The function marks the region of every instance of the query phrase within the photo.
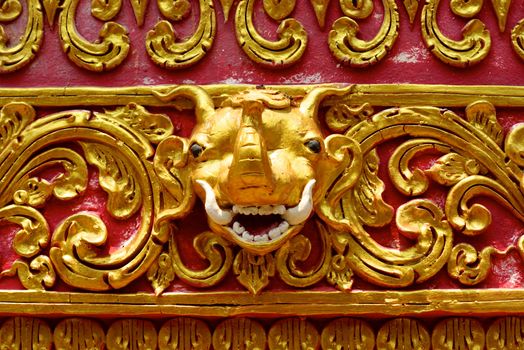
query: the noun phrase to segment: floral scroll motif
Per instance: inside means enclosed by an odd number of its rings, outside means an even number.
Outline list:
[[[65,55],[76,65],[89,71],[100,72],[111,70],[123,64],[132,48],[129,33],[134,31],[116,22],[122,7],[122,0],[101,1],[95,0],[91,1],[91,15],[103,23],[98,40],[92,42],[82,36],[77,29],[79,0],[26,0],[27,12],[22,10],[22,0],[5,0],[0,7],[0,23],[27,20],[25,30],[18,41],[8,37],[6,29],[0,25],[0,73],[9,73],[20,69],[30,63],[38,54],[44,34],[44,14],[51,29],[58,18],[58,36]],[[244,0],[237,3],[230,0],[220,0],[225,22],[229,19],[231,10],[235,7],[234,29],[239,46],[250,60],[264,67],[279,68],[296,64],[306,55],[309,37],[323,31],[326,26],[326,14],[329,8],[329,0],[311,0],[311,5],[317,17],[319,28],[311,28],[292,17],[296,6],[310,6],[293,0],[278,1],[266,0]],[[218,30],[231,30],[217,24],[216,0],[158,0],[156,5],[162,17],[152,28],[146,28],[144,49],[155,64],[163,68],[177,70],[189,68],[210,54]],[[329,24],[330,30],[325,40],[334,58],[342,64],[358,69],[379,63],[386,57],[398,38],[401,16],[395,0],[367,0],[355,1],[339,0],[339,6],[344,15]],[[454,40],[442,32],[439,25],[438,8],[441,0],[428,0],[423,6],[420,17],[420,28],[425,46],[442,62],[457,67],[466,67],[479,63],[488,56],[491,46],[491,35],[485,23],[476,17],[485,4],[480,0],[451,0],[450,5],[455,16],[470,19],[464,27],[462,40]],[[384,8],[380,28],[369,40],[361,39],[359,21],[375,19],[378,6]],[[492,0],[493,11],[497,19],[500,32],[505,32],[511,0]],[[266,29],[256,22],[257,6],[261,7],[267,16],[278,24],[275,40],[265,37]],[[138,27],[143,27],[146,14],[152,12],[147,0],[130,0]],[[508,41],[519,56],[523,57],[522,20],[512,28]],[[193,16],[196,26],[190,35],[184,38],[176,33],[173,23],[187,21]],[[409,22],[413,25],[417,16],[419,0],[403,0]]]
[[[353,87],[319,87],[297,100],[276,90],[250,89],[231,95],[217,108],[206,90],[195,86],[179,86],[167,91],[153,91],[161,101],[185,98],[193,101],[197,121],[192,138],[173,135],[175,129],[168,115],[154,114],[134,103],[102,111],[76,110],[58,112],[37,118],[35,109],[23,101],[6,104],[0,111],[0,220],[18,227],[11,246],[19,258],[0,274],[3,278],[17,276],[26,289],[52,289],[57,279],[75,288],[98,291],[123,288],[140,277],[147,277],[157,295],[163,293],[175,282],[208,289],[232,276],[251,293],[259,294],[276,279],[288,286],[302,288],[317,285],[323,281],[343,291],[350,290],[358,277],[378,286],[400,288],[428,281],[447,266],[449,277],[464,285],[477,285],[488,278],[494,254],[502,258],[514,249],[524,256],[524,237],[515,237],[516,244],[501,248],[464,243],[469,237],[484,235],[492,221],[489,209],[475,200],[481,196],[492,198],[520,220],[524,220],[523,123],[517,124],[505,135],[490,101],[476,101],[466,106],[463,117],[449,110],[426,106],[398,107],[374,112],[369,104],[355,106],[348,103]],[[84,211],[71,214],[52,227],[42,210],[49,202],[83,199],[93,170],[106,199],[105,211],[113,221],[138,221],[134,234],[120,247],[110,247],[110,234],[103,216]],[[188,246],[185,229],[175,225],[195,208],[197,200],[205,207],[209,229],[196,235]],[[396,231],[406,243],[403,247],[386,247],[377,240],[372,230]],[[397,209],[383,196],[388,184],[407,199]],[[280,173],[270,177],[275,168],[289,169],[288,160],[304,166],[299,174],[290,169],[286,176],[295,176],[292,185]],[[426,195],[430,186],[439,186],[447,191],[443,205]],[[388,179],[384,179],[382,144],[397,142],[386,164]],[[226,157],[228,176],[208,176]],[[413,166],[417,158],[429,154],[435,159],[427,168]],[[322,117],[335,134],[324,138],[317,128]],[[269,186],[287,190],[284,201],[264,189]],[[297,124],[307,131],[307,139],[292,139]],[[221,137],[230,132],[237,139],[233,147]],[[188,248],[202,264],[187,261]],[[51,168],[59,173],[49,178],[40,175]],[[271,134],[261,130],[276,124],[281,126]],[[243,159],[257,156],[260,163],[243,163]],[[227,117],[240,121],[232,129]],[[242,201],[246,198],[258,198],[262,203]]]

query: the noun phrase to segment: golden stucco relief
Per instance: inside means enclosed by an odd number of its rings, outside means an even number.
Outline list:
[[[44,11],[51,29],[58,14],[58,27],[59,39],[64,52],[74,64],[87,70],[99,72],[114,69],[125,61],[130,49],[129,29],[114,21],[122,6],[122,0],[103,1],[93,0],[91,4],[91,15],[104,23],[97,41],[91,42],[78,33],[77,27],[79,0],[67,0],[62,3],[55,0],[27,0],[27,14],[22,14],[22,5],[19,0],[5,0],[0,8],[0,23],[27,20],[25,32],[19,40],[10,43],[4,28],[0,25],[0,74],[18,70],[34,59],[38,53],[44,34]],[[211,0],[200,0],[192,5],[188,0],[167,1],[158,0],[156,4],[162,17],[147,34],[144,43],[146,51],[155,64],[168,69],[183,69],[191,66],[210,54],[217,30],[215,3]],[[343,64],[358,68],[373,65],[384,59],[395,43],[399,34],[400,15],[395,0],[382,0],[382,4],[375,4],[372,0],[352,1],[340,0],[339,5],[344,15],[333,22],[327,35],[326,42],[334,58]],[[285,67],[297,63],[306,52],[310,29],[290,16],[297,5],[295,0],[276,1],[266,0],[260,1],[265,13],[273,20],[278,22],[277,39],[271,40],[265,37],[263,28],[257,28],[254,20],[256,0],[243,0],[237,3],[224,0],[220,2],[226,22],[232,8],[236,6],[234,28],[239,46],[252,61],[265,67]],[[454,0],[450,2],[451,11],[458,17],[472,18],[462,29],[463,40],[452,39],[444,34],[439,27],[437,11],[441,0],[427,0],[420,14],[420,28],[425,46],[442,62],[457,67],[467,67],[481,62],[489,54],[491,46],[491,35],[485,24],[477,17],[484,4],[481,0],[470,1]],[[368,18],[375,12],[376,5],[383,7],[382,24],[371,40],[359,39],[359,22]],[[497,18],[499,30],[505,32],[511,0],[492,0],[493,11]],[[178,38],[172,22],[187,21],[189,16],[196,16],[196,28],[192,34],[184,38]],[[519,55],[523,57],[522,20],[511,31],[507,41]],[[148,11],[148,1],[132,0],[131,4],[136,18],[136,27],[142,27]],[[329,1],[311,0],[311,5],[318,20],[318,25],[324,30]],[[419,2],[407,0],[403,2],[410,24],[415,23]],[[198,7],[198,11],[191,11],[191,6]]]
[[[471,99],[465,104],[464,117],[446,109],[424,106],[387,108],[375,113],[371,103],[355,102],[360,86],[323,86],[299,88],[229,87],[204,88],[199,86],[151,87],[145,105],[193,108],[197,121],[189,137],[177,136],[171,118],[130,101],[115,108],[113,97],[104,111],[66,110],[36,118],[36,108],[25,102],[6,102],[1,110],[0,195],[0,218],[19,227],[11,247],[19,257],[0,277],[17,276],[25,289],[52,289],[58,279],[72,287],[93,291],[120,289],[143,276],[148,279],[157,295],[162,293],[176,281],[199,288],[217,286],[230,272],[251,294],[259,294],[276,278],[289,286],[301,288],[312,286],[323,280],[343,291],[351,290],[356,277],[379,286],[398,288],[425,282],[447,267],[448,276],[465,286],[478,285],[490,275],[492,256],[503,257],[514,250],[524,257],[524,237],[502,249],[489,245],[479,250],[463,240],[483,234],[492,222],[490,210],[474,200],[481,196],[493,199],[521,221],[524,217],[522,141],[523,124],[517,124],[505,135],[497,119],[495,105],[488,101]],[[124,222],[135,216],[140,220],[135,232],[125,245],[108,249],[109,231],[100,215],[81,211],[66,218],[52,230],[40,210],[53,197],[62,202],[81,197],[87,188],[89,169],[96,169],[99,188],[107,194],[105,211],[115,220]],[[193,241],[195,256],[204,262],[203,269],[187,263],[179,250],[184,231],[174,225],[192,211],[197,200],[203,204],[209,229],[196,235]],[[399,140],[386,165],[390,183],[407,201],[395,210],[383,197],[386,186],[380,174],[381,161],[377,149],[390,140]],[[393,227],[410,243],[404,248],[385,247],[375,239],[371,229]],[[424,196],[432,181],[448,191],[442,205]],[[429,168],[420,170],[411,163],[428,152],[438,155]],[[52,180],[39,177],[40,171],[54,167],[62,170]],[[308,221],[316,242],[302,231]],[[324,136],[322,124],[331,129],[332,135]],[[63,147],[73,142],[78,148]],[[502,95],[491,101],[505,101]],[[425,87],[413,87],[423,93]]]
[[[67,349],[133,349],[137,350],[154,349],[210,349],[212,344],[214,349],[268,349],[272,350],[293,349],[316,349],[329,350],[333,349],[396,350],[406,349],[421,350],[435,349],[440,350],[470,349],[474,350],[491,349],[518,349],[522,347],[522,331],[520,324],[524,321],[519,317],[504,317],[488,321],[480,319],[464,317],[453,317],[441,319],[434,325],[430,327],[419,321],[408,318],[395,318],[388,321],[381,320],[375,329],[362,319],[354,318],[336,318],[323,327],[313,323],[314,319],[287,318],[271,320],[264,326],[253,319],[243,317],[225,320],[216,325],[191,317],[179,317],[161,321],[159,327],[155,327],[150,321],[139,319],[120,319],[103,326],[98,322],[85,318],[67,318],[62,320],[55,326],[50,326],[45,320],[26,317],[16,317],[2,320],[0,331],[1,345],[10,348]],[[486,322],[485,328],[481,322]]]

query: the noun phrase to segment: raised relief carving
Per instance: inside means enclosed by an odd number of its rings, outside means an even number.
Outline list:
[[[25,289],[52,289],[58,280],[76,288],[94,291],[119,289],[144,276],[159,295],[175,283],[202,288],[218,285],[228,276],[254,294],[259,294],[275,280],[288,286],[303,288],[325,281],[335,288],[348,292],[357,278],[392,289],[428,281],[446,267],[450,279],[464,285],[479,285],[490,275],[493,255],[503,259],[512,250],[524,255],[524,239],[519,237],[505,247],[486,246],[479,249],[467,237],[484,235],[492,220],[490,210],[474,200],[480,196],[492,197],[520,220],[524,217],[522,186],[522,124],[516,124],[506,135],[490,102],[477,100],[466,105],[463,118],[448,110],[426,106],[383,109],[374,114],[371,104],[351,102],[356,86],[343,87],[325,86],[293,91],[250,87],[220,87],[220,94],[211,94],[200,86],[178,86],[151,90],[149,97],[153,103],[194,109],[197,121],[188,137],[172,135],[176,130],[170,118],[133,103],[101,111],[75,110],[55,113],[36,119],[34,107],[22,102],[7,103],[1,110],[0,218],[18,227],[11,245],[19,258],[1,272],[0,277],[17,276]],[[122,246],[111,246],[111,235],[101,214],[76,211],[51,227],[40,210],[51,200],[80,200],[87,190],[90,176],[106,195],[105,212],[120,223],[135,219],[135,232]],[[184,230],[175,226],[195,209],[197,200],[203,205],[208,227],[188,240]],[[407,240],[404,247],[389,247],[380,243],[372,230],[384,228],[390,233],[392,225]],[[399,140],[387,162],[387,173],[381,172],[380,146],[392,140]],[[406,199],[396,210],[383,196],[387,182]],[[425,196],[433,182],[447,192],[443,204]],[[416,158],[429,152],[435,159],[426,169],[412,165]],[[58,175],[44,178],[39,173],[53,167]],[[187,261],[188,253],[201,263]],[[326,137],[325,128],[335,132]]]
[[[181,95],[194,99],[196,106],[197,124],[188,140],[173,136],[160,143],[157,154],[160,159],[174,157],[181,160],[183,171],[191,174],[191,182],[183,183],[201,199],[205,206],[210,228],[219,235],[253,253],[266,254],[279,248],[292,237],[298,234],[313,211],[324,199],[332,181],[344,171],[351,164],[358,164],[359,155],[358,144],[343,135],[330,136],[324,140],[316,120],[318,106],[323,96],[331,94],[342,94],[346,91],[323,87],[313,91],[298,105],[293,105],[290,98],[279,92],[264,90],[250,90],[225,100],[219,109],[215,110],[212,99],[198,88],[181,87],[158,96],[165,101]],[[162,174],[168,172],[165,163],[157,162],[157,171]],[[171,182],[183,177],[175,174]],[[186,213],[190,208],[180,208]]]
[[[268,0],[243,0],[236,3],[230,0],[219,0],[226,23],[235,5],[234,28],[217,25],[216,3],[212,0],[176,1],[157,0],[156,5],[162,17],[152,28],[144,28],[145,41],[135,46],[146,51],[154,64],[167,69],[187,69],[209,55],[218,31],[223,30],[234,30],[239,46],[251,61],[262,66],[273,68],[294,65],[305,56],[309,36],[320,35],[326,26],[326,15],[330,5],[328,0],[310,0],[311,4],[299,3],[293,0],[276,1]],[[145,0],[130,0],[138,28],[127,28],[115,21],[122,8],[122,0],[100,1],[94,0],[91,4],[91,13],[94,18],[104,22],[98,40],[93,42],[87,40],[77,31],[79,0],[41,0],[27,0],[27,12],[23,12],[20,0],[5,0],[0,8],[0,24],[26,20],[26,29],[18,41],[10,40],[4,27],[0,26],[0,73],[9,73],[20,69],[32,61],[38,53],[44,34],[44,11],[51,29],[58,15],[58,38],[65,54],[75,65],[90,71],[101,72],[111,70],[124,63],[131,48],[128,32],[140,30],[151,5]],[[398,39],[401,17],[395,0],[365,0],[353,1],[341,0],[338,5],[344,15],[328,25],[330,30],[325,42],[335,59],[342,64],[355,68],[361,68],[376,64],[385,58]],[[459,40],[449,37],[440,30],[438,8],[441,0],[428,0],[423,6],[420,16],[420,28],[423,42],[438,60],[450,65],[463,68],[479,63],[487,57],[491,48],[491,35],[488,26],[477,18],[484,5],[484,0],[451,0],[450,5],[454,16],[470,19],[462,31],[463,38]],[[266,15],[278,23],[275,40],[264,35],[269,29],[255,24],[255,10],[259,1]],[[511,0],[492,0],[493,12],[496,16],[499,32],[505,32]],[[319,28],[306,25],[292,17],[293,11],[298,6],[311,6],[317,18]],[[375,19],[377,6],[383,6],[383,16],[379,30],[371,35],[360,33],[359,21]],[[512,29],[507,42],[523,58],[522,19]],[[184,38],[177,35],[172,22],[189,21],[188,16],[197,24],[192,34]],[[414,30],[419,6],[422,2],[415,0],[403,0],[407,18]]]

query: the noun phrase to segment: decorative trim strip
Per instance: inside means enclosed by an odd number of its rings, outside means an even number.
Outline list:
[[[277,350],[306,348],[311,349],[356,349],[371,350],[375,348],[379,350],[474,349],[518,349],[524,345],[522,326],[524,319],[517,317],[504,317],[489,321],[468,317],[447,318],[441,319],[433,326],[426,325],[424,321],[405,318],[396,318],[385,321],[371,322],[365,320],[350,318],[339,318],[323,324],[313,319],[295,318],[287,318],[261,323],[257,320],[246,318],[232,318],[210,323],[199,319],[179,317],[154,323],[150,320],[136,319],[121,319],[103,322],[85,318],[71,318],[61,319],[55,326],[38,318],[13,317],[3,321],[0,327],[0,345],[11,348],[66,349],[161,349],[210,349],[212,344],[214,350],[251,348]]]
[[[463,290],[381,291],[321,292],[263,292],[256,296],[246,292],[214,292],[166,293],[159,297],[149,294],[121,294],[75,293],[21,291],[0,291],[0,315],[11,315],[48,317],[69,316],[100,317],[114,315],[122,317],[171,317],[178,316],[225,317],[254,316],[264,318],[295,316],[307,317],[324,316],[338,317],[342,316],[421,317],[464,315],[484,317],[506,314],[512,315],[524,312],[524,289],[498,289],[490,290],[469,289]]]
[[[495,86],[476,85],[460,86],[456,85],[392,84],[354,84],[348,91],[345,97],[349,105],[359,105],[365,103],[380,107],[422,105],[436,105],[449,108],[456,107],[465,107],[471,103],[482,99],[490,102],[496,107],[524,107],[524,86]],[[159,100],[154,93],[173,90],[178,85],[162,85],[160,86],[113,87],[92,87],[0,88],[0,106],[13,102],[25,102],[37,107],[106,106],[122,105],[132,103],[149,106],[166,106],[187,109],[193,108],[193,102],[183,99],[166,102]],[[203,85],[202,87],[213,99],[216,105],[220,105],[229,95],[233,95],[249,89],[256,89],[257,85],[244,84],[240,85]],[[320,85],[265,85],[268,90],[276,89],[292,96],[302,96],[316,87],[338,87],[343,84],[322,84]],[[325,106],[334,105],[337,99],[329,99],[324,102]]]
[[[524,289],[442,289],[398,290],[431,279],[446,266],[449,278],[465,286],[477,285],[491,273],[491,255],[524,254],[524,239],[516,236],[502,251],[490,245],[479,250],[468,243],[469,235],[479,235],[491,224],[489,209],[467,201],[476,194],[492,195],[522,221],[523,217],[521,144],[523,124],[518,124],[505,134],[496,117],[496,107],[524,108],[524,88],[506,86],[342,85],[261,87],[212,85],[208,86],[166,86],[123,88],[54,88],[0,89],[2,140],[1,161],[1,218],[23,228],[15,234],[13,248],[18,258],[0,277],[16,276],[27,290],[0,291],[0,315],[7,316],[130,318],[113,322],[107,331],[90,323],[97,340],[107,338],[107,348],[124,330],[135,327],[150,333],[151,346],[156,346],[158,325],[134,317],[150,318],[187,316],[220,319],[212,332],[202,320],[175,319],[167,327],[176,334],[183,327],[192,327],[217,349],[233,328],[246,327],[267,341],[270,348],[279,348],[272,342],[291,328],[309,335],[307,346],[327,348],[326,337],[336,337],[337,327],[352,327],[358,320],[332,320],[344,324],[316,329],[315,318],[352,316],[399,317],[363,333],[363,339],[372,339],[378,348],[385,348],[391,332],[406,333],[419,348],[444,346],[445,329],[457,329],[457,336],[469,332],[480,348],[497,338],[506,324],[519,328],[521,319],[509,318],[492,322],[487,334],[477,320],[468,318],[443,319],[431,332],[419,322],[404,317],[476,316],[480,318],[524,313]],[[194,109],[197,126],[234,116],[252,135],[258,135],[262,111],[266,118],[296,118],[316,133],[319,115],[334,135],[298,140],[312,163],[319,151],[330,164],[318,163],[319,198],[314,207],[320,244],[315,245],[299,232],[305,219],[282,230],[283,239],[259,244],[255,239],[243,241],[215,222],[228,214],[216,204],[208,218],[211,230],[194,237],[195,257],[207,259],[209,267],[199,270],[185,265],[179,253],[171,221],[183,219],[191,209],[191,201],[205,193],[205,207],[213,190],[194,195],[189,171],[199,171],[197,166],[190,167],[180,159],[198,158],[205,149],[174,133],[174,125],[167,115],[149,113],[144,106]],[[114,219],[123,221],[134,215],[143,217],[134,233],[137,238],[109,253],[96,248],[104,245],[109,234],[97,213],[75,212],[51,229],[40,209],[52,195],[61,202],[84,194],[89,166],[97,168],[98,182],[108,197],[106,209]],[[395,211],[381,197],[384,187],[378,175],[377,148],[386,136],[406,136],[391,155],[388,168],[392,184],[405,196],[422,194],[431,179],[449,192],[443,209],[429,198],[411,198]],[[392,222],[410,239],[409,248],[385,248],[364,230],[369,226],[390,228]],[[428,168],[416,173],[408,164],[415,154],[429,149],[443,154]],[[156,294],[116,292],[139,279],[150,282]],[[39,320],[16,318],[5,321],[7,331],[20,326],[46,328]],[[224,291],[219,284],[227,273],[248,291]],[[67,109],[47,114],[45,108],[78,106],[113,107],[102,111]],[[388,290],[351,290],[354,277]],[[36,176],[47,165],[59,167],[59,175],[49,180]],[[169,288],[174,283],[212,290],[172,293]],[[73,288],[99,292],[53,292],[56,279]],[[276,277],[292,291],[276,292],[265,289]],[[315,248],[319,259],[304,270],[299,266]],[[287,141],[296,134],[295,129],[278,129]],[[259,320],[294,317],[273,322],[265,329]],[[357,192],[365,186],[374,203],[366,207],[367,193]],[[78,328],[81,321],[64,320],[69,328]],[[443,107],[463,108],[464,117]],[[391,107],[373,114],[374,107]],[[296,221],[296,211],[285,217]],[[59,322],[53,334],[63,332]],[[299,290],[313,285],[317,291]],[[332,179],[321,178],[333,170]],[[50,326],[41,340],[52,334]],[[78,143],[71,149],[60,145]],[[331,212],[344,206],[344,213]],[[461,243],[452,239],[461,234]],[[346,224],[350,218],[359,224]]]

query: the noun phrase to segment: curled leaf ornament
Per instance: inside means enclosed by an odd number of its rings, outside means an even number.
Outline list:
[[[447,64],[457,67],[467,67],[478,63],[486,57],[491,47],[491,38],[489,32],[485,27],[484,23],[477,19],[470,20],[464,27],[462,31],[463,36],[463,40],[454,40],[447,37],[440,31],[437,22],[437,10],[440,0],[428,0],[423,8],[421,18],[422,37],[427,47],[438,59]]]
[[[472,245],[465,243],[461,243],[453,247],[448,263],[447,269],[450,276],[465,285],[475,285],[485,280],[489,272],[491,265],[491,256],[495,254],[498,255],[505,255],[507,252],[500,251],[492,247],[487,247],[478,252]]]
[[[43,13],[41,5],[38,0],[27,0],[27,20],[24,32],[16,43],[8,45],[9,38],[2,25],[0,25],[0,74],[5,73],[13,72],[29,64],[36,56],[40,48],[44,33],[43,28]],[[0,8],[0,22],[13,20],[19,16],[20,1],[16,0],[11,0],[4,2]]]
[[[253,20],[254,4],[255,0],[241,0],[238,5],[235,19],[236,25],[236,35],[238,43],[249,58],[255,62],[268,67],[284,67],[292,65],[300,59],[304,54],[307,43],[307,34],[304,28],[297,20],[290,18],[283,20],[277,29],[278,41],[271,41],[262,37],[256,29]]]
[[[335,21],[329,34],[329,46],[330,50],[336,59],[343,64],[349,65],[353,67],[366,67],[377,63],[384,58],[393,46],[398,35],[399,17],[397,7],[394,1],[390,0],[383,0],[384,12],[384,16],[382,24],[378,32],[374,38],[368,41],[357,38],[359,27],[356,21],[348,17],[342,17]]]
[[[153,29],[148,32],[146,39],[146,49],[153,62],[159,66],[171,69],[179,69],[186,68],[195,64],[203,59],[212,46],[215,38],[216,30],[216,16],[212,0],[199,0],[200,8],[200,16],[198,25],[193,35],[183,41],[179,41],[171,23],[167,21],[163,20],[157,23]]]
[[[78,33],[75,22],[75,15],[79,0],[65,0],[59,19],[59,32],[62,48],[65,53],[73,63],[80,67],[91,71],[98,72],[110,70],[120,65],[127,56],[130,48],[128,33],[126,28],[119,24],[114,22],[106,22],[100,32],[100,40],[94,43],[89,42]],[[107,12],[103,9],[100,13],[101,17],[106,17]],[[115,12],[116,8],[109,11]],[[107,15],[111,16],[112,12]]]

